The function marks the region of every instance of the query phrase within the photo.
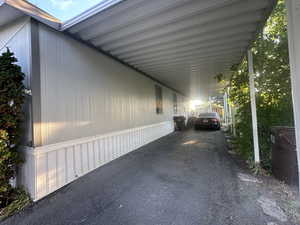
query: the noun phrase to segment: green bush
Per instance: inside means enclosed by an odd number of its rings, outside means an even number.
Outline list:
[[[21,71],[20,66],[16,65],[17,60],[14,56],[14,54],[8,50],[0,56],[0,208],[4,208],[12,202],[16,200],[16,194],[15,196],[16,189],[9,182],[15,177],[17,166],[22,162],[18,148],[20,143],[21,125],[23,118],[22,106],[25,98],[24,93],[25,88],[23,83],[24,75]]]
[[[253,52],[255,75],[256,98],[257,108],[258,126],[260,150],[262,165],[265,169],[271,169],[271,153],[270,128],[273,126],[293,126],[293,110],[291,92],[291,86],[289,62],[288,49],[287,26],[287,15],[285,5],[283,0],[279,0],[277,5],[267,22],[263,32],[258,37],[253,46]],[[229,89],[230,104],[237,108],[236,120],[237,136],[237,142],[239,153],[249,160],[253,159],[253,150],[252,129],[249,84],[247,61],[245,58],[240,65],[236,65],[232,67]]]

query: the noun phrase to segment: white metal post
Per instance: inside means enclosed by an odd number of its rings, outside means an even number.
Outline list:
[[[225,95],[226,101],[225,100],[226,106],[226,123],[227,127],[228,127],[230,120],[229,121],[230,117],[230,113],[228,101],[228,94],[226,89]]]
[[[212,108],[212,101],[210,96],[209,99],[209,111],[212,112],[213,111]]]
[[[228,95],[229,91],[229,87],[227,90],[227,105],[228,109],[229,121],[230,126],[232,126],[232,110],[231,106],[228,101],[228,99],[229,93]]]
[[[253,135],[254,153],[254,157],[255,163],[260,163],[259,147],[258,136],[257,119],[256,104],[255,91],[254,76],[253,61],[253,57],[251,49],[249,50],[248,51],[248,61],[249,79],[250,95],[251,107],[252,121]]]
[[[225,91],[224,95],[223,99],[224,97],[223,101],[224,99],[224,122],[227,127],[227,112],[228,114],[227,109],[227,94]]]
[[[299,90],[300,81],[300,24],[300,0],[286,0],[288,15],[288,28],[289,50],[290,62],[291,76],[292,92],[293,100],[294,116],[295,126],[296,144],[298,164],[298,170],[300,176],[300,89]],[[300,188],[300,177],[299,175],[299,190]]]
[[[226,91],[226,119],[227,123],[226,121],[227,127],[229,123],[229,111],[228,98],[228,94]]]

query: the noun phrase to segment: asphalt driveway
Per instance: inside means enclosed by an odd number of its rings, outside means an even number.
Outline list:
[[[229,224],[246,225],[262,225],[275,220],[265,215],[257,201],[250,190],[241,185],[238,176],[240,169],[226,152],[224,134],[220,131],[190,131],[174,133],[139,149],[100,168],[79,179],[71,184],[30,207],[23,212],[4,221],[1,225],[120,225],[225,225]],[[287,224],[279,221],[275,224]]]

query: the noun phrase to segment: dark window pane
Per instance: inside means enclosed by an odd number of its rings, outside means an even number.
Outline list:
[[[162,92],[162,88],[160,86],[156,85],[155,87],[156,101],[156,113],[159,114],[163,113],[163,103]]]

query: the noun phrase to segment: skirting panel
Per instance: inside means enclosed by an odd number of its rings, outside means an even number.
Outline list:
[[[21,170],[19,180],[21,184],[25,186],[31,195],[33,200],[38,200],[80,177],[97,168],[140,147],[174,131],[173,121],[169,121],[160,123],[142,127],[111,133],[104,135],[94,136],[35,148],[30,148],[25,150],[26,161]]]

